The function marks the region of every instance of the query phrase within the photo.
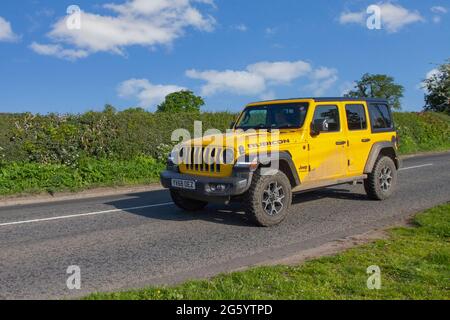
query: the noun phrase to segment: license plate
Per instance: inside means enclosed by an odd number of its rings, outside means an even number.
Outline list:
[[[195,190],[196,188],[195,182],[190,180],[172,179],[172,187],[178,188],[191,190]]]

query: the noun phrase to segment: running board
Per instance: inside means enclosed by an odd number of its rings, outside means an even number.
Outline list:
[[[367,179],[367,175],[362,175],[360,176],[356,176],[344,179],[330,180],[325,180],[317,182],[309,183],[302,184],[296,187],[292,190],[293,193],[297,193],[315,190],[316,189],[338,185],[352,183],[363,180]]]

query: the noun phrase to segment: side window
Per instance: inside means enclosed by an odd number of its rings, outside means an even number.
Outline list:
[[[320,132],[336,132],[340,131],[340,127],[339,112],[338,107],[334,105],[322,105],[316,107],[313,120],[315,126],[321,128]]]
[[[367,121],[366,116],[365,109],[364,105],[359,104],[356,104],[352,105],[346,105],[346,113],[347,119],[348,129],[352,131],[359,130],[363,130],[367,129]]]
[[[393,122],[391,116],[391,114],[387,105],[383,104],[370,104],[369,106],[369,110],[372,128],[373,131],[387,131],[391,129],[393,129]]]

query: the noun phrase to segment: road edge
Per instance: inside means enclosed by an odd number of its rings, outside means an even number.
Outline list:
[[[122,195],[144,192],[163,190],[165,189],[158,183],[152,183],[154,184],[129,186],[105,187],[89,189],[78,192],[59,192],[52,195],[50,194],[36,194],[0,197],[0,208],[21,205],[30,205],[46,203],[50,203],[66,201],[97,198]],[[427,152],[405,155],[399,156],[402,160],[424,156],[428,156],[450,154],[450,149],[449,151],[433,152]]]

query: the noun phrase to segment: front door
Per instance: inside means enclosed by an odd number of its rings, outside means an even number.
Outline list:
[[[340,178],[346,174],[346,154],[347,142],[342,124],[342,112],[340,112],[340,106],[336,104],[317,104],[314,111],[313,123],[320,128],[320,132],[314,134],[310,134],[309,142],[310,156],[310,170],[307,181],[312,182],[324,180],[328,180]]]

